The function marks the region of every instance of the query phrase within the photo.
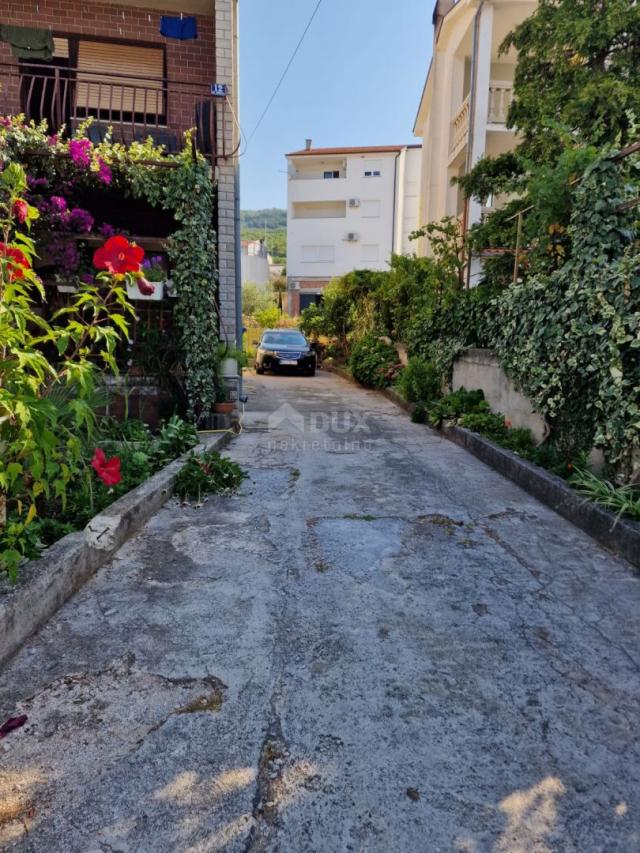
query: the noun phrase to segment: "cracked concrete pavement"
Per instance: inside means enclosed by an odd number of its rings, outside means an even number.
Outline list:
[[[640,649],[640,581],[623,562],[460,448],[418,425],[380,396],[323,373],[313,378],[250,376],[245,430],[228,451],[251,475],[238,495],[211,499],[198,509],[170,502],[76,595],[0,674],[0,715],[29,714],[27,725],[0,742],[0,849],[27,851],[254,851],[293,853],[417,851],[621,851],[640,850]]]

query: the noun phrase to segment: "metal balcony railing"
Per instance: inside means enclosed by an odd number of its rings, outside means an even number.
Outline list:
[[[22,61],[18,63],[0,63],[0,114],[24,114],[28,120],[46,120],[52,134],[64,126],[72,132],[89,117],[94,119],[87,133],[95,143],[102,141],[110,128],[114,141],[127,143],[152,137],[156,143],[164,145],[167,153],[174,153],[182,147],[182,132],[194,127],[197,149],[210,158],[213,164],[233,154],[225,148],[226,124],[229,120],[227,98],[212,95],[209,86],[167,79],[151,79],[113,72],[93,72],[61,65]]]

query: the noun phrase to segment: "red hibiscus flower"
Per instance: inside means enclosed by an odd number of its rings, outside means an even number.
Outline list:
[[[0,242],[0,261],[6,260],[9,280],[22,279],[26,270],[30,268],[30,263],[24,253],[19,249],[9,246],[4,243]]]
[[[108,239],[103,246],[97,249],[93,256],[94,265],[99,269],[104,269],[114,274],[122,274],[130,272],[139,272],[144,255],[144,250],[135,244],[129,242],[124,236],[115,236]]]
[[[117,485],[122,479],[120,470],[121,462],[119,457],[113,457],[108,460],[103,450],[99,448],[96,448],[91,464],[99,478],[103,481],[104,484],[109,487]]]
[[[28,206],[27,202],[21,199],[14,200],[12,207],[12,214],[17,220],[21,225],[26,221],[28,214]]]

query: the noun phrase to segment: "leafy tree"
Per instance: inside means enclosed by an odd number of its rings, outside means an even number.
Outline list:
[[[630,0],[540,0],[536,11],[507,36],[501,47],[503,53],[513,47],[519,52],[514,82],[514,99],[508,116],[509,126],[517,128],[524,138],[519,151],[535,161],[547,161],[569,142],[624,145],[634,140],[636,118],[640,118],[640,6]]]
[[[243,315],[250,317],[254,316],[259,312],[273,305],[273,300],[272,295],[267,287],[262,287],[253,282],[248,282],[242,285],[242,305]]]

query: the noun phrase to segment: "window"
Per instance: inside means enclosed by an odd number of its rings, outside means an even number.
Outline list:
[[[364,177],[381,177],[381,162],[369,160],[370,161],[365,161],[364,168]]]
[[[330,263],[334,261],[335,251],[332,245],[308,246],[302,246],[302,262],[309,263]]]
[[[130,120],[139,121],[164,119],[165,110],[164,97],[164,48],[134,46],[116,43],[80,40],[78,45],[78,70],[76,92],[76,108],[78,117],[93,116],[107,120]]]
[[[361,214],[363,218],[379,218],[381,214],[381,202],[378,200],[363,200],[361,203]]]
[[[340,178],[340,174],[339,170],[327,170],[329,171],[324,171],[324,179],[338,179]]]
[[[376,244],[363,244],[361,247],[361,261],[364,263],[377,263],[379,259],[379,246]]]

